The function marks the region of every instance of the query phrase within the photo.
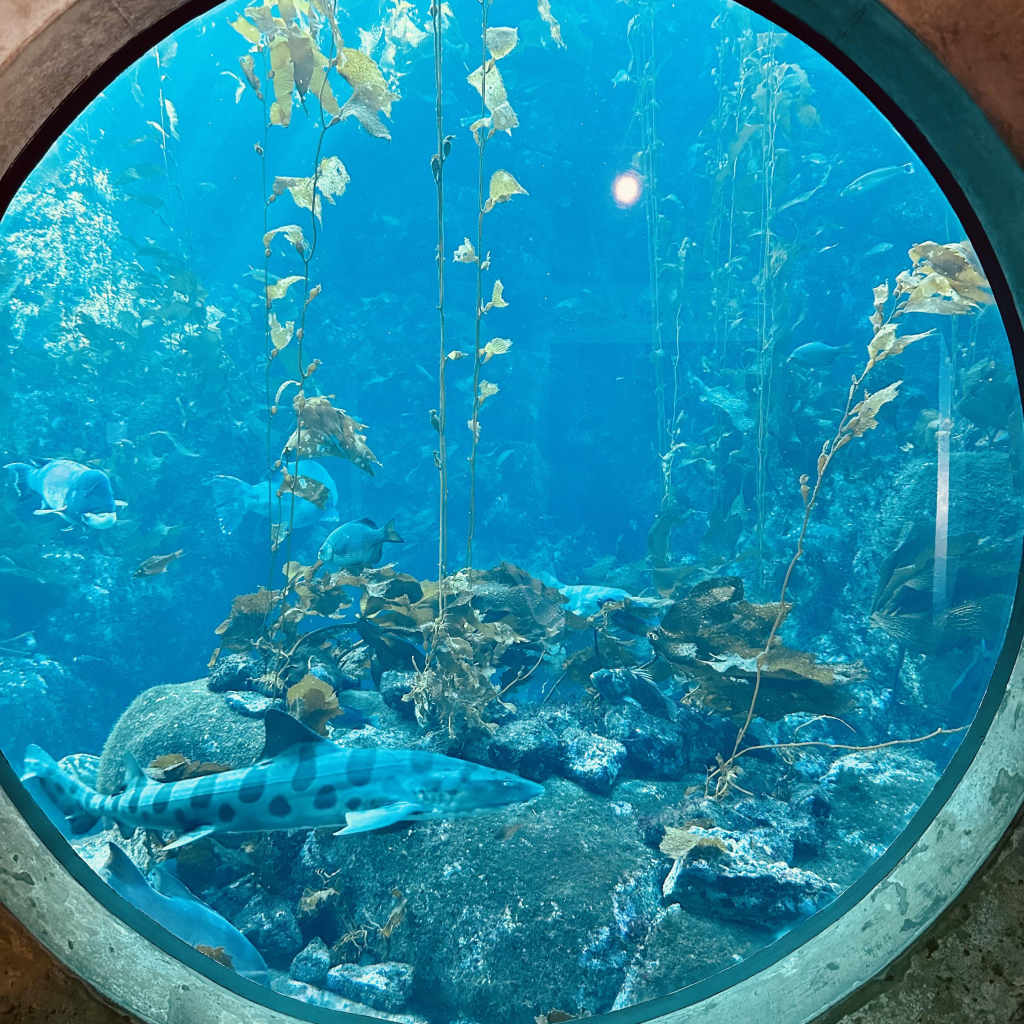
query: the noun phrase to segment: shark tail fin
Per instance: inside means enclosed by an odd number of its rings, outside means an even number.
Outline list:
[[[28,481],[28,474],[34,467],[26,463],[11,463],[5,465],[3,468],[11,472],[11,477],[15,487],[17,495],[19,499],[28,497],[32,494]]]
[[[62,769],[48,752],[31,743],[26,749],[23,765],[22,782],[36,779],[46,797],[67,819],[73,833],[80,834],[89,830],[99,818],[88,811],[85,801],[94,793],[84,783]]]
[[[383,530],[383,540],[395,543],[405,543],[402,537],[398,534],[394,523],[394,519],[387,522]]]
[[[222,533],[231,534],[237,529],[243,517],[250,510],[252,486],[239,479],[229,476],[214,476],[211,481],[215,510]]]

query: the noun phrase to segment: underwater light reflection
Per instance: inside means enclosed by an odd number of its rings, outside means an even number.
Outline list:
[[[612,186],[612,194],[616,205],[624,209],[633,206],[641,197],[643,193],[643,178],[636,172],[631,170],[619,174],[614,180]]]

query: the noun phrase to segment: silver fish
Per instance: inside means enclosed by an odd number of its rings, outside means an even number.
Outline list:
[[[259,952],[246,937],[227,920],[192,894],[188,888],[162,864],[151,875],[152,885],[137,866],[120,847],[108,841],[103,862],[97,870],[101,878],[119,895],[176,936],[194,947],[204,946],[222,950],[230,958],[232,967],[238,974],[264,985],[269,984],[267,965]]]
[[[297,476],[312,479],[327,489],[327,499],[323,509],[296,493],[293,510],[292,492],[286,490],[278,497],[283,481],[282,471],[278,471],[268,480],[253,485],[232,476],[214,476],[211,481],[215,510],[222,532],[229,534],[236,530],[245,514],[251,512],[272,520],[275,525],[285,524],[300,529],[321,521],[336,522],[339,518],[336,508],[338,497],[336,484],[328,471],[313,460],[300,460],[297,465],[290,464],[287,470]]]
[[[150,781],[130,752],[125,754],[126,789],[117,795],[103,796],[61,770],[51,756],[34,744],[27,747],[22,780],[37,779],[47,796],[65,815],[87,825],[89,819],[108,817],[126,826],[181,832],[164,850],[177,849],[211,834],[344,826],[335,835],[372,831],[403,821],[468,816],[531,800],[543,792],[543,786],[502,771],[424,751],[340,747],[284,713],[272,708],[266,715],[266,744],[259,760],[250,767],[169,783]]]
[[[872,189],[885,182],[902,175],[914,173],[913,163],[907,163],[902,165],[879,168],[869,172],[857,178],[840,191],[840,196],[844,197],[853,194],[861,193]]]
[[[791,353],[787,361],[799,363],[803,365],[815,367],[822,367],[830,365],[848,346],[831,346],[822,342],[811,342],[800,346]]]
[[[114,499],[110,481],[103,472],[67,459],[55,459],[39,467],[24,463],[12,463],[4,466],[12,475],[19,500],[19,508],[26,512],[32,505],[31,514],[39,516],[54,514],[73,524],[84,525],[100,530],[110,528],[116,523],[118,509],[125,507],[127,502]]]
[[[376,565],[382,558],[384,542],[405,543],[394,528],[394,520],[390,520],[383,528],[378,528],[372,520],[366,518],[346,523],[333,531],[325,540],[318,554],[319,561],[332,567],[341,568]]]

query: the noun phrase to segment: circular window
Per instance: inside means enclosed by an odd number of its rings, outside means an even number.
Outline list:
[[[829,61],[767,19],[723,0],[664,7],[489,0],[465,7],[282,0],[258,7],[224,3],[143,55],[85,109],[29,175],[0,222],[5,552],[0,557],[0,747],[34,799],[37,829],[93,893],[151,940],[229,989],[300,1019],[330,1019],[332,1010],[411,1021],[559,1022],[628,1008],[636,1020],[682,1005],[724,970],[752,970],[836,920],[919,836],[974,751],[960,751],[1008,638],[1024,533],[1024,421],[1010,346],[985,267],[951,203],[910,145]]]

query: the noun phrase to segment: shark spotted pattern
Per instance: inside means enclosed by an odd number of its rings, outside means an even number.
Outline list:
[[[543,792],[543,786],[502,771],[426,751],[339,747],[281,711],[267,711],[265,746],[259,759],[253,766],[171,783],[156,783],[149,779],[131,754],[126,753],[126,789],[115,795],[103,796],[63,771],[45,751],[31,744],[26,750],[23,779],[37,778],[49,799],[81,830],[100,817],[109,817],[123,825],[181,833],[166,849],[176,849],[210,834],[342,826],[336,834],[349,834],[382,828],[400,821],[468,816],[531,800]]]

